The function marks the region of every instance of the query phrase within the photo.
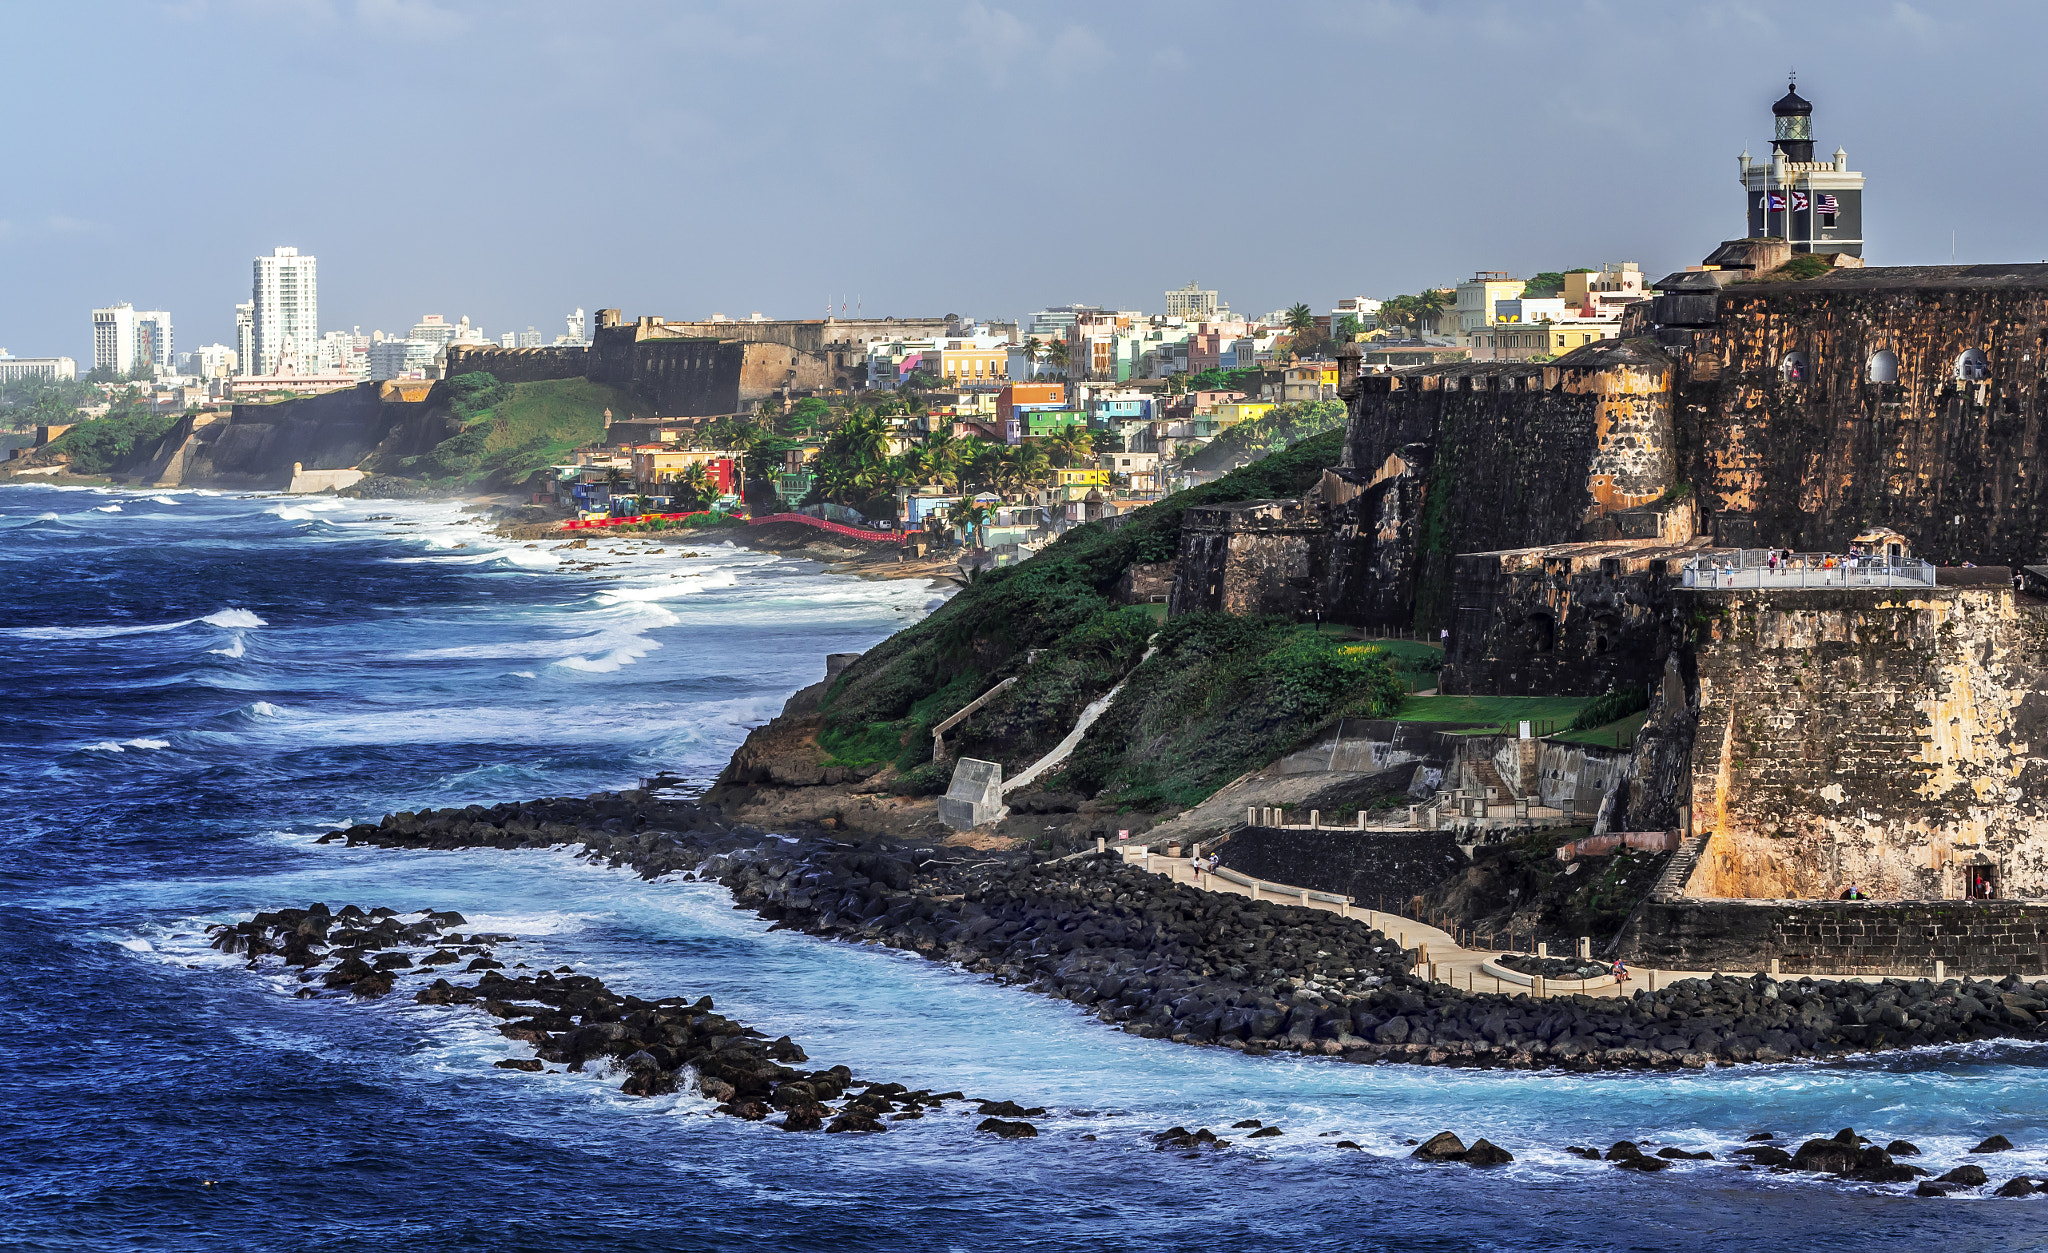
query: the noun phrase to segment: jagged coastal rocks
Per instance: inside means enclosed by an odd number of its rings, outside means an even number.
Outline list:
[[[419,1005],[474,1006],[503,1022],[497,1029],[506,1039],[530,1044],[536,1056],[505,1058],[497,1068],[538,1073],[552,1063],[569,1071],[624,1071],[621,1092],[649,1098],[689,1088],[718,1103],[716,1112],[756,1122],[779,1114],[784,1131],[885,1132],[889,1123],[921,1119],[926,1110],[966,1099],[961,1092],[935,1093],[894,1083],[859,1082],[845,1065],[807,1072],[790,1066],[810,1059],[787,1035],[770,1041],[762,1032],[715,1013],[711,998],[664,997],[653,1001],[612,991],[599,979],[563,968],[531,975],[506,974],[485,946],[513,940],[508,936],[470,935],[444,929],[465,925],[460,913],[419,911],[417,916],[347,906],[337,912],[319,904],[265,913],[232,926],[216,927],[213,948],[248,956],[252,966],[271,953],[303,971],[300,997],[318,996],[313,983],[360,998],[387,996],[402,973],[432,974],[473,954],[464,971],[482,976],[467,987],[440,976],[413,994]],[[1007,1139],[1037,1135],[1032,1125],[990,1116],[977,1128]],[[980,1101],[978,1115],[1043,1115],[1043,1108],[1023,1109],[1008,1101]]]
[[[904,949],[1073,1002],[1128,1033],[1263,1054],[1274,1051],[1438,1065],[1580,1070],[1696,1068],[2000,1038],[2041,1039],[2048,983],[1904,980],[1876,982],[1720,977],[1686,980],[1628,998],[1574,996],[1545,999],[1455,990],[1410,976],[1415,956],[1364,923],[1320,911],[1199,891],[1129,866],[1113,855],[1044,859],[1028,852],[988,853],[880,840],[853,845],[814,835],[780,836],[725,822],[694,802],[610,792],[589,798],[402,814],[328,833],[322,840],[408,848],[581,846],[585,855],[651,878],[673,873],[719,881],[742,906],[786,929]]]

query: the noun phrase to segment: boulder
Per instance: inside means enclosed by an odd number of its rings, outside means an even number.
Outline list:
[[[1618,1168],[1652,1173],[1670,1168],[1669,1160],[1648,1156],[1639,1155],[1634,1157],[1620,1159],[1614,1163]]]
[[[1035,1138],[1038,1134],[1036,1128],[1026,1121],[1008,1121],[994,1117],[988,1117],[976,1126],[976,1131],[991,1133],[1002,1139]]]
[[[815,1110],[819,1107],[809,1107],[804,1109],[792,1110],[786,1114],[780,1125],[786,1132],[819,1131],[824,1125],[821,1115]]]
[[[1277,1126],[1265,1126],[1251,1133],[1247,1138],[1252,1139],[1277,1137],[1283,1134],[1282,1129]]]
[[[1634,1142],[1623,1140],[1618,1141],[1609,1148],[1605,1154],[1606,1160],[1613,1161],[1629,1160],[1643,1156],[1639,1146]]]
[[[1923,1181],[1917,1185],[1914,1195],[1918,1197],[1944,1197],[1948,1195],[1947,1189],[1940,1187],[1933,1183]]]
[[[1981,1166],[1973,1164],[1965,1164],[1937,1177],[1934,1182],[1974,1187],[1982,1186],[1988,1183],[1988,1176]]]
[[[1983,1141],[1968,1151],[1973,1154],[1984,1154],[2007,1151],[2014,1147],[2010,1141],[2002,1135],[1994,1134]]]
[[[1444,1161],[1461,1160],[1468,1147],[1453,1133],[1446,1131],[1432,1137],[1413,1152],[1410,1157],[1431,1161]]]
[[[527,1072],[539,1072],[543,1070],[544,1064],[539,1058],[507,1058],[494,1063],[495,1068]]]
[[[2022,1197],[2031,1195],[2043,1189],[2037,1187],[2031,1179],[2025,1176],[2018,1176],[1999,1187],[1993,1195],[2000,1197]]]
[[[1691,1152],[1674,1147],[1666,1147],[1658,1150],[1656,1156],[1663,1158],[1675,1160],[1715,1160],[1714,1155],[1708,1151]]]
[[[1514,1162],[1514,1156],[1506,1150],[1481,1137],[1459,1159],[1473,1166],[1486,1166]]]
[[[1885,1146],[1885,1151],[1894,1156],[1916,1156],[1922,1152],[1912,1143],[1903,1139],[1896,1139]]]

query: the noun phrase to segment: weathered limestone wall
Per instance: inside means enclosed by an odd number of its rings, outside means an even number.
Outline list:
[[[544,381],[584,377],[589,367],[589,351],[586,347],[554,346],[527,348],[508,348],[484,345],[450,345],[447,350],[445,374],[449,377],[471,372],[488,372],[503,383]]]
[[[1736,283],[1720,290],[1714,330],[1695,332],[1678,404],[1687,444],[1685,476],[1697,488],[1719,544],[1840,551],[1859,530],[1881,524],[1907,535],[1917,552],[1942,564],[2040,561],[2048,529],[2048,470],[2043,469],[2041,428],[2048,374],[2048,265],[1988,265],[1849,269],[1804,282]],[[1881,350],[1896,356],[1896,382],[1871,381],[1871,360]],[[1982,354],[1983,379],[1958,379],[1957,363],[1971,350]],[[1793,353],[1804,354],[1798,378],[1784,368]]]
[[[1607,340],[1549,364],[1455,365],[1358,378],[1343,463],[1335,473],[1362,493],[1335,521],[1340,537],[1329,557],[1328,609],[1343,621],[1415,621],[1424,627],[1449,625],[1454,612],[1450,559],[1455,554],[1579,540],[1589,526],[1611,513],[1657,501],[1674,485],[1676,467],[1670,417],[1673,362],[1651,344]],[[1388,587],[1406,590],[1389,604]]]
[[[1694,545],[1607,541],[1458,555],[1452,562],[1455,615],[1440,688],[1447,693],[1596,696],[1611,688],[1642,687],[1659,675],[1668,646],[1669,586],[1680,565],[1698,549]]]
[[[1249,827],[1235,833],[1218,851],[1223,865],[1242,874],[1299,887],[1353,896],[1361,906],[1374,909],[1403,904],[1469,863],[1450,832],[1428,832],[1411,835],[1373,835],[1339,831],[1304,831]]]
[[[1880,899],[1960,898],[1970,864],[1995,867],[2001,896],[2033,899],[2048,895],[2048,688],[2037,619],[2004,586],[1905,589],[1746,591],[1673,590],[1678,614],[1691,627],[1697,724],[1690,753],[1691,828],[1711,837],[1685,891],[1695,897],[1832,898],[1853,885]]]
[[[819,390],[846,385],[849,379],[837,364],[842,354],[814,352],[771,341],[760,342],[667,335],[671,325],[634,323],[598,329],[588,354],[588,378],[629,390],[645,398],[654,414],[672,417],[704,417],[744,412],[777,392]]]
[[[1187,509],[1184,515],[1169,612],[1176,614],[1206,609],[1241,615],[1271,614],[1307,618],[1319,608],[1319,588],[1323,554],[1328,545],[1326,522],[1318,496],[1297,500],[1256,500]]]

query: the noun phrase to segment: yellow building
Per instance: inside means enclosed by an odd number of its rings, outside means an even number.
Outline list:
[[[1522,296],[1526,286],[1526,281],[1512,278],[1504,272],[1483,271],[1475,274],[1474,279],[1457,284],[1454,308],[1457,333],[1462,336],[1469,336],[1475,331],[1494,324],[1495,301],[1514,300]]]
[[[1281,400],[1286,403],[1335,399],[1338,380],[1337,364],[1333,361],[1300,361],[1284,370]]]
[[[1108,486],[1110,481],[1110,471],[1097,467],[1086,468],[1065,468],[1055,469],[1055,486],[1062,488],[1077,486]]]
[[[947,384],[958,386],[975,384],[998,385],[1007,380],[1008,345],[978,346],[967,340],[940,340],[935,348],[925,352],[921,365]]]
[[[1218,405],[1213,414],[1218,428],[1226,428],[1245,421],[1256,420],[1277,407],[1274,402],[1242,400]]]
[[[1558,357],[1591,343],[1618,337],[1621,322],[1615,318],[1580,320],[1567,322],[1522,324],[1500,323],[1474,332],[1471,337],[1471,359],[1475,361],[1514,361]]]

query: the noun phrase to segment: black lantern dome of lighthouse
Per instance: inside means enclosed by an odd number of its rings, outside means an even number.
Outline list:
[[[1813,143],[1811,131],[1812,103],[1797,95],[1795,83],[1788,83],[1787,94],[1773,105],[1775,124],[1773,150],[1783,154],[1786,160],[1792,162],[1811,162],[1813,158]]]

